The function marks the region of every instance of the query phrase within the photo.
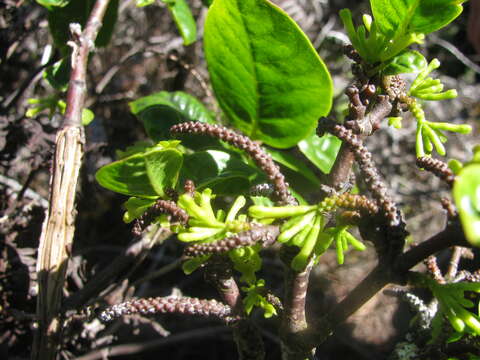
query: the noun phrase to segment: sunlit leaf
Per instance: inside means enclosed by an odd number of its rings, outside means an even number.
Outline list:
[[[273,147],[284,148],[293,146],[313,131],[319,118],[330,111],[332,100],[332,82],[327,69],[308,39],[295,22],[284,12],[267,0],[215,0],[209,9],[205,26],[205,51],[208,68],[215,93],[222,109],[234,126],[238,128],[252,138],[260,140]]]
[[[329,173],[334,163],[341,145],[341,141],[333,135],[327,134],[319,138],[315,133],[309,137],[299,142],[298,146],[301,152],[316,166],[327,175]]]

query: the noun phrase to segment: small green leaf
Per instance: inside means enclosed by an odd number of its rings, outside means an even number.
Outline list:
[[[207,262],[211,255],[204,255],[202,256],[196,257],[192,259],[190,259],[186,261],[182,264],[182,269],[186,275],[190,275],[192,273],[206,262]]]
[[[383,71],[384,75],[396,75],[404,73],[417,73],[423,70],[427,67],[427,62],[424,56],[420,53],[416,51],[404,51],[404,52],[396,56],[392,59],[387,67]]]
[[[156,0],[136,0],[136,6],[139,7],[144,7],[152,4],[155,3]]]
[[[157,197],[158,195],[152,186],[146,171],[145,160],[143,154],[139,153],[121,160],[106,165],[99,169],[96,174],[96,178],[100,185],[110,190],[126,195],[140,197]]]
[[[61,92],[67,91],[70,76],[71,68],[71,61],[69,56],[63,59],[48,67],[44,70],[43,77],[52,87]]]
[[[462,12],[463,8],[461,4],[464,1],[454,0],[370,0],[372,11],[380,29],[383,33],[392,37],[398,34],[411,33],[422,33],[427,34],[436,31],[450,23]]]
[[[480,246],[480,164],[474,164],[463,167],[457,176],[453,188],[453,196],[459,212],[460,219],[462,223],[466,238],[473,246]]]
[[[156,200],[152,199],[146,199],[134,197],[130,197],[123,205],[126,210],[122,220],[126,223],[129,223],[139,217],[154,204]]]
[[[264,175],[254,168],[246,164],[238,158],[224,151],[210,150],[193,153],[185,157],[181,175],[183,179],[192,179],[199,189],[209,187],[217,194],[224,195],[235,195],[247,192],[253,184],[253,182],[261,181]]]
[[[166,3],[173,17],[179,31],[184,41],[184,45],[189,45],[195,42],[197,37],[196,30],[196,23],[194,19],[189,6],[186,0],[161,0]]]
[[[53,9],[55,7],[64,7],[72,0],[36,0],[37,3],[43,6],[49,10]]]
[[[182,167],[182,162],[183,160],[181,152],[175,149],[160,150],[162,151],[155,150],[145,153],[144,156],[147,173],[153,188],[158,195],[162,197],[166,196],[165,189],[174,189],[178,179],[180,170]]]
[[[126,195],[144,198],[154,198],[165,195],[165,188],[174,188],[182,162],[182,155],[178,150],[161,146],[157,146],[145,152],[136,153],[130,156],[104,166],[97,171],[96,178],[100,185],[113,191]]]
[[[137,99],[129,104],[131,112],[137,116],[143,123],[148,136],[155,141],[159,141],[169,138],[169,131],[170,127],[180,122],[193,121],[199,121],[214,124],[215,122],[210,113],[201,102],[194,97],[184,92],[167,92],[163,91]],[[182,143],[186,146],[196,149],[216,145],[218,146],[218,142],[213,139],[206,138],[198,136],[188,136],[182,136]]]
[[[301,141],[298,145],[301,152],[316,166],[327,175],[329,173],[334,163],[341,145],[341,141],[333,135],[327,134],[319,138],[315,133],[309,137]]]
[[[85,107],[82,111],[82,125],[85,126],[89,125],[94,119],[95,115],[94,114],[90,109],[86,108]]]
[[[282,148],[292,147],[312,132],[316,125],[319,117],[326,115],[330,111],[332,100],[332,82],[327,69],[306,36],[294,21],[280,9],[267,0],[215,0],[209,9],[205,26],[205,53],[212,84],[220,106],[234,126],[238,128],[252,138],[260,140],[273,147]]]

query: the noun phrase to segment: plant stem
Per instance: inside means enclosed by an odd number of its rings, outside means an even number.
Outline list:
[[[264,343],[259,330],[252,321],[243,317],[243,304],[239,288],[232,274],[231,266],[223,256],[214,256],[209,262],[208,268],[206,272],[207,279],[215,286],[221,297],[224,303],[230,306],[232,310],[232,314],[240,317],[239,321],[231,325],[235,342],[236,343],[239,360],[263,360],[265,357]]]
[[[57,349],[61,339],[62,324],[59,314],[61,303],[63,286],[68,263],[69,251],[72,247],[76,214],[75,207],[75,192],[83,156],[84,134],[81,122],[82,114],[86,96],[86,72],[88,57],[102,23],[103,18],[110,0],[97,0],[92,10],[84,31],[80,33],[73,34],[76,39],[72,56],[72,69],[67,96],[67,105],[62,127],[57,133],[52,173],[50,181],[50,193],[49,206],[43,226],[40,239],[37,266],[39,291],[37,301],[38,330],[35,335],[31,358],[37,360],[52,360],[56,357]]]
[[[280,332],[282,343],[282,360],[303,360],[312,358],[315,347],[305,342],[305,334],[309,328],[306,320],[305,307],[306,298],[310,273],[313,266],[313,261],[311,260],[303,272],[295,272],[290,266],[292,256],[296,252],[289,249],[283,249],[282,260],[285,266],[285,286],[284,309]]]

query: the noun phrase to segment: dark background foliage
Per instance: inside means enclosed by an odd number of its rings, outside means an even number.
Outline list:
[[[193,94],[215,109],[210,93],[201,42],[184,47],[166,7],[159,4],[137,9],[133,1],[124,1],[120,3],[118,22],[110,45],[99,50],[91,57],[88,76],[89,94],[86,105],[95,113],[95,119],[86,129],[87,142],[78,195],[75,241],[64,296],[74,302],[76,294],[96,274],[115,265],[114,259],[126,259],[125,250],[132,242],[130,226],[123,223],[121,205],[127,198],[101,188],[94,180],[95,170],[115,158],[115,151],[146,137],[142,125],[129,111],[127,102],[160,90],[183,90]],[[42,56],[50,43],[46,11],[32,1],[6,0],[0,4],[0,353],[2,359],[24,359],[29,357],[36,297],[35,258],[41,226],[48,199],[48,183],[54,137],[60,119],[42,114],[34,118],[26,118],[27,98],[50,95],[53,91],[42,78]],[[93,359],[102,357],[94,350],[108,345],[131,344],[123,348],[125,359],[169,358],[174,359],[215,359],[236,358],[235,349],[229,329],[203,319],[162,316],[152,319],[131,316],[106,327],[85,312],[69,311],[61,356],[66,359]],[[430,175],[417,170],[414,163],[414,121],[407,120],[399,131],[384,127],[367,144],[409,223],[413,241],[418,242],[437,232],[443,226],[444,216],[439,199],[448,193],[446,187]],[[442,63],[442,81],[450,88],[458,88],[459,98],[426,108],[428,116],[439,121],[467,122],[474,127],[473,135],[458,138],[453,134],[448,144],[449,157],[466,159],[478,133],[478,117],[480,113],[479,56],[467,39],[467,22],[470,9],[467,3],[466,10],[452,25],[429,37],[420,49],[428,59],[438,57]],[[174,291],[190,296],[216,297],[214,289],[204,281],[201,270],[186,277],[175,261],[181,254],[181,245],[170,239],[148,251],[143,261],[132,262],[132,266],[101,293],[89,298],[92,308],[112,304],[133,296],[165,296]],[[407,330],[412,313],[394,298],[379,294],[350,319],[320,350],[323,359],[383,359]],[[317,0],[277,0],[279,4],[300,24],[324,59],[333,76],[336,89],[335,112],[340,113],[347,103],[343,91],[351,79],[349,62],[342,54],[342,44],[346,39],[337,16],[339,8],[348,7],[357,15],[367,11],[369,2]],[[334,254],[327,254],[314,272],[310,285],[308,305],[311,316],[319,315],[347,293],[376,263],[373,250],[358,254],[352,254],[344,266],[337,267]],[[273,252],[267,252],[262,275],[276,294],[282,294],[282,266]],[[266,342],[268,359],[278,359],[280,355],[275,320],[267,322],[255,312]],[[202,24],[206,11],[199,0],[190,1],[197,23]]]

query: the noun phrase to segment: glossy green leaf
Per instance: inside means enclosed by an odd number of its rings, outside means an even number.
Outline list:
[[[404,73],[418,73],[423,70],[427,67],[427,62],[424,56],[420,53],[416,51],[405,51],[392,59],[387,67],[383,71],[384,75],[396,75]]]
[[[194,19],[189,6],[186,0],[161,0],[166,3],[171,13],[178,29],[184,41],[184,45],[189,45],[195,42],[197,37],[196,30],[196,23]]]
[[[480,164],[474,163],[463,168],[457,176],[453,188],[453,196],[458,209],[460,218],[467,239],[473,246],[480,246]]]
[[[222,109],[234,126],[238,128],[252,138],[260,140],[271,146],[279,148],[287,148],[295,145],[313,131],[319,117],[326,115],[330,111],[332,100],[332,82],[326,67],[303,32],[288,15],[267,0],[215,0],[209,9],[205,26],[205,52],[209,73],[216,96]]]
[[[207,108],[199,101],[195,97],[183,92],[167,92],[163,91],[137,99],[129,104],[132,113],[139,117],[142,121],[148,135],[152,140],[157,141],[163,140],[169,138],[169,131],[170,127],[180,122],[193,121],[205,122],[213,124],[215,121]],[[182,142],[186,147],[198,148],[219,143],[212,139],[199,136],[188,136],[182,136]]]
[[[316,166],[327,175],[329,173],[334,163],[341,145],[341,141],[333,135],[327,134],[319,138],[315,133],[309,137],[301,141],[298,145],[301,152]]]
[[[127,195],[144,198],[149,198],[163,196],[166,188],[173,188],[178,178],[179,171],[182,165],[182,154],[176,149],[157,146],[150,150],[145,152],[140,152],[109,164],[99,169],[96,174],[96,178],[100,185],[113,191]]]
[[[126,210],[125,215],[124,213],[123,219],[125,223],[129,223],[139,217],[155,203],[156,199],[147,199],[134,197],[130,197],[123,205]]]
[[[463,8],[461,4],[463,0],[370,0],[372,11],[376,22],[383,33],[391,37],[397,34],[414,33],[422,33],[427,34],[436,31],[450,23],[462,12]]]
[[[121,160],[108,164],[99,169],[96,174],[96,179],[100,185],[110,190],[127,195],[141,197],[156,197],[158,196],[151,184],[146,171],[145,161],[143,154],[139,153]]]
[[[70,23],[79,23],[83,30],[91,10],[95,2],[94,0],[70,0],[66,6],[60,7],[51,7],[48,16],[50,32],[53,38],[55,46],[61,50],[62,54],[66,55],[70,53],[71,49],[67,44],[70,39]],[[102,26],[95,41],[96,47],[105,47],[109,42],[117,19],[118,7],[118,0],[112,0],[109,4],[102,22]]]
[[[193,154],[185,156],[184,163],[181,174],[182,179],[192,179],[199,189],[209,187],[215,194],[224,195],[235,195],[245,193],[249,190],[253,183],[263,176],[258,170],[246,164],[238,158],[226,152],[214,150],[196,152]]]

